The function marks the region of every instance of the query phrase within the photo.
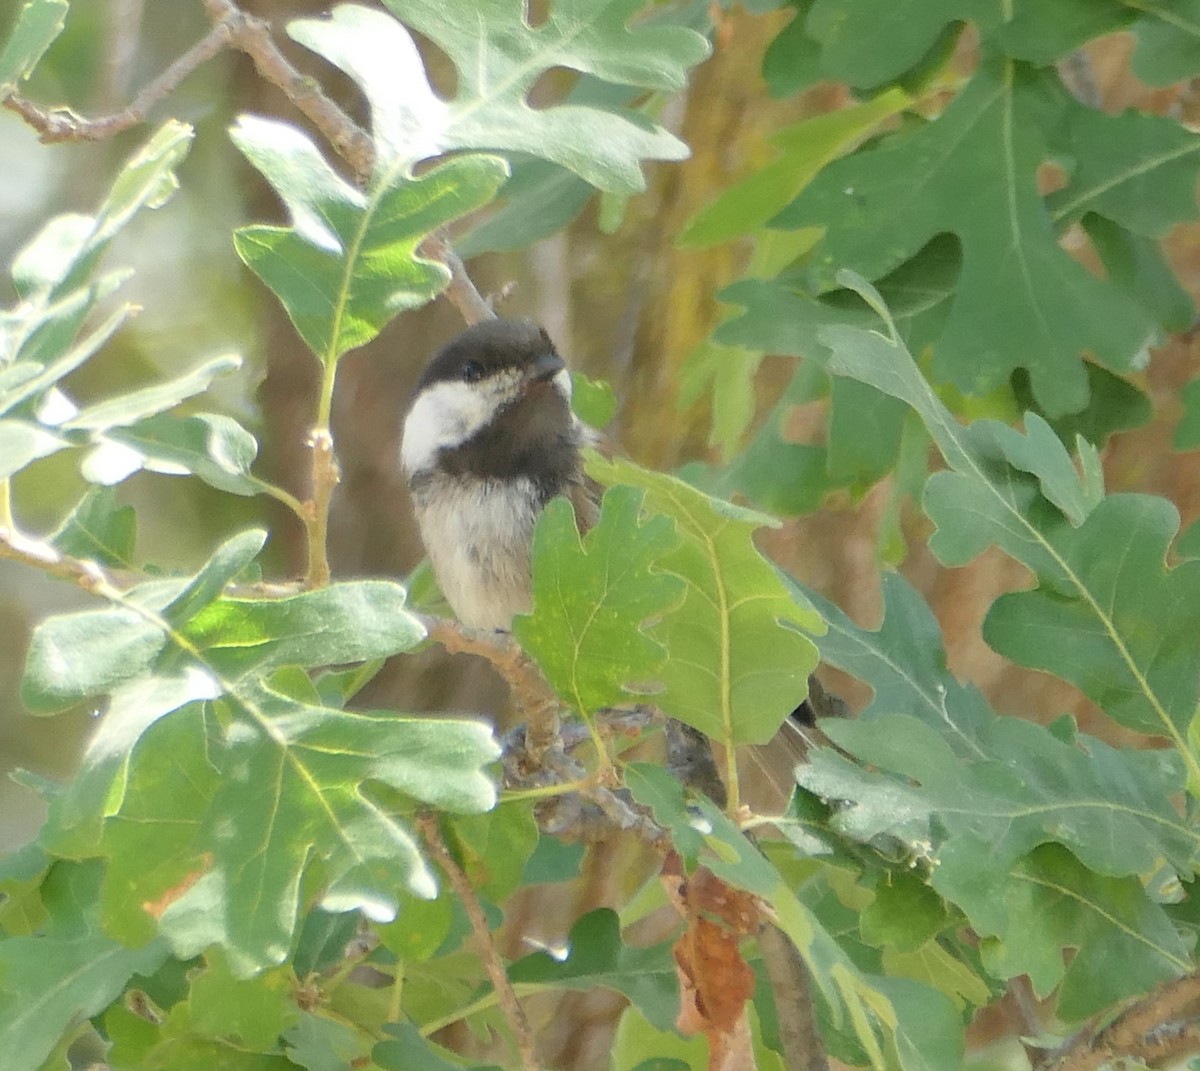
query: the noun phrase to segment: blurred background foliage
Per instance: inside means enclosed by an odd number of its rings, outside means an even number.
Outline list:
[[[718,464],[737,445],[719,432],[742,419],[755,432],[788,386],[793,363],[770,357],[733,373],[755,378],[748,412],[734,419],[697,386],[693,355],[731,313],[717,294],[754,268],[752,242],[678,245],[687,224],[722,192],[775,159],[771,135],[798,121],[846,107],[848,86],[831,80],[791,86],[776,38],[799,25],[795,5],[759,2],[748,5],[679,4],[714,37],[714,55],[694,72],[686,94],[664,102],[660,120],[691,146],[690,160],[646,165],[648,190],[628,199],[567,191],[545,211],[582,209],[569,225],[525,249],[476,255],[468,266],[481,291],[500,295],[501,314],[531,316],[543,322],[577,369],[612,382],[621,404],[611,430],[636,461],[667,470],[688,463]],[[136,269],[127,291],[143,310],[69,385],[86,400],[231,350],[247,358],[241,372],[215,385],[215,404],[240,419],[261,441],[261,473],[298,494],[305,494],[310,460],[305,446],[319,371],[277,303],[236,259],[230,234],[241,223],[282,220],[281,207],[227,138],[227,126],[242,111],[304,119],[238,55],[228,52],[194,72],[150,117],[174,116],[196,125],[195,146],[180,169],[181,192],[160,211],[143,214],[123,233],[110,261]],[[876,625],[880,614],[879,571],[891,561],[924,593],[940,619],[953,672],[976,681],[999,711],[1043,721],[1070,710],[1088,730],[1111,737],[1119,730],[1093,717],[1086,700],[1062,681],[1015,666],[988,649],[981,636],[981,618],[998,594],[1023,585],[1023,569],[993,549],[963,569],[940,569],[923,544],[929,523],[904,505],[893,476],[883,481],[816,491],[781,528],[764,536],[767,553],[865,625]],[[415,376],[432,350],[462,325],[457,311],[442,300],[400,319],[341,364],[333,423],[342,471],[331,535],[332,567],[341,576],[405,574],[419,561],[420,549],[396,461],[399,418]],[[75,0],[65,30],[24,91],[37,102],[66,102],[86,116],[114,111],[207,30],[199,3],[134,0]],[[86,210],[101,197],[117,165],[146,135],[143,127],[99,143],[44,145],[17,116],[0,110],[0,257],[6,263],[48,217],[66,210]],[[1200,515],[1200,455],[1172,449],[1184,385],[1194,376],[1197,341],[1185,328],[1152,346],[1149,360],[1129,377],[1151,403],[1136,409],[1136,425],[1111,436],[1102,452],[1109,490],[1142,489],[1172,498],[1188,525]],[[193,563],[222,536],[265,514],[273,534],[268,561],[279,575],[295,575],[304,566],[301,534],[293,519],[266,499],[233,499],[199,483],[142,473],[120,486],[121,499],[139,507],[141,556],[165,569]],[[30,624],[82,602],[86,596],[22,566],[0,562],[0,772],[23,766],[57,778],[69,773],[90,720],[87,710],[49,723],[22,717],[16,687]],[[1200,96],[1191,80],[1148,86],[1133,73],[1131,35],[1117,31],[1091,40],[1065,71],[1109,115],[1131,108],[1192,123],[1200,120]],[[401,709],[501,709],[503,688],[471,660],[430,652],[395,664],[375,682],[373,696]],[[15,496],[25,529],[51,529],[83,488],[72,458],[59,454],[18,476]],[[278,32],[278,45],[361,122],[366,107],[345,76]],[[1166,236],[1166,256],[1193,304],[1200,293],[1200,226],[1186,222]],[[27,839],[40,819],[27,792],[0,777],[0,850]],[[828,400],[805,397],[784,409],[783,440],[800,445],[823,441]],[[243,7],[277,27],[327,8],[304,0],[254,0]],[[969,32],[939,61],[966,72],[979,62]],[[431,49],[430,66],[441,90],[453,88],[453,69]],[[564,72],[551,70],[534,86],[533,99],[562,90]],[[996,402],[959,397],[958,409],[978,415]],[[1087,263],[1090,246],[1070,233],[1063,241]],[[0,33],[20,5],[8,0],[0,6]],[[463,252],[494,244],[481,232],[467,239]],[[852,702],[863,698],[851,681],[833,679]]]

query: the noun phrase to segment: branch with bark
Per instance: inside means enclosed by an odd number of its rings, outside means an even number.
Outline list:
[[[1114,1020],[1097,1030],[1093,1024],[1070,1039],[1041,1063],[1037,1071],[1092,1071],[1116,1060],[1128,1060],[1142,1063],[1150,1067],[1160,1067],[1200,1053],[1200,974],[1193,973],[1164,984],[1146,997],[1130,1006]]]

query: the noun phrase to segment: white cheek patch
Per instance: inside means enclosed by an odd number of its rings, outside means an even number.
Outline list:
[[[409,475],[434,468],[438,450],[460,446],[489,423],[501,405],[506,392],[501,382],[480,382],[469,384],[459,380],[437,382],[424,389],[418,396],[405,420],[400,455],[402,468]]]
[[[552,378],[552,384],[554,388],[569,404],[572,398],[573,386],[569,371],[564,368],[555,374]]]

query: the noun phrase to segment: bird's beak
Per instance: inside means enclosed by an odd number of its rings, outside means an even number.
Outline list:
[[[530,385],[547,382],[566,367],[564,361],[556,353],[550,352],[540,355],[530,366],[526,374],[526,382]]]

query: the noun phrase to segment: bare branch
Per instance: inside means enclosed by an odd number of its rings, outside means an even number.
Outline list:
[[[496,992],[500,1008],[513,1034],[524,1071],[540,1071],[532,1028],[517,998],[489,929],[481,904],[467,876],[449,851],[442,836],[437,817],[427,814],[416,819],[431,854],[447,876],[454,894],[468,916],[479,953]]]
[[[89,593],[98,595],[117,588],[96,562],[78,559],[62,553],[50,543],[30,538],[8,527],[0,527],[0,558],[21,562],[48,574],[75,583]]]
[[[261,77],[279,88],[287,97],[315,126],[353,170],[359,181],[365,181],[372,171],[375,155],[371,139],[342,109],[325,95],[315,80],[304,75],[291,64],[275,44],[267,23],[244,12],[229,0],[203,0],[204,6],[215,27],[224,25],[232,46],[249,55]]]
[[[1118,1058],[1132,1058],[1154,1066],[1168,1057],[1178,1059],[1185,1055],[1200,1052],[1200,1032],[1186,1022],[1195,1018],[1200,1010],[1200,974],[1191,974],[1161,986],[1148,996],[1132,1005],[1106,1027],[1095,1033],[1089,1028],[1076,1035],[1048,1057],[1040,1066],[1040,1071],[1091,1071]]]
[[[535,763],[548,750],[557,744],[559,729],[559,702],[537,667],[508,634],[467,629],[455,622],[445,619],[419,615],[430,637],[451,653],[470,653],[484,658],[492,664],[508,683],[519,707],[525,715],[527,752]]]
[[[197,68],[230,46],[232,40],[228,25],[220,23],[214,25],[208,34],[168,66],[161,74],[142,89],[124,110],[109,115],[90,119],[79,116],[67,108],[43,108],[13,92],[2,101],[5,107],[21,116],[39,135],[42,142],[49,143],[67,141],[97,141],[106,139],[143,122],[154,105],[175,90],[184,79]]]
[[[497,316],[490,302],[482,296],[466,272],[465,265],[452,248],[445,232],[440,230],[428,236],[421,244],[419,250],[422,254],[445,265],[452,275],[444,295],[458,310],[467,324],[472,325]]]
[[[758,935],[758,943],[775,998],[778,1027],[786,1065],[790,1071],[829,1071],[830,1065],[817,1025],[810,974],[796,948],[784,932],[772,923],[767,923]]]

